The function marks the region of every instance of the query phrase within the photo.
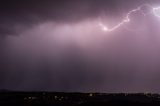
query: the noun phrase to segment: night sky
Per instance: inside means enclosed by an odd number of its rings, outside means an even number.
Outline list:
[[[47,91],[80,92],[152,92],[160,93],[160,9],[156,11],[156,16],[152,11],[151,7],[155,8],[160,7],[160,0],[1,0],[0,3],[0,89],[4,89],[26,91]],[[129,11],[130,11],[144,4],[148,4],[150,6],[143,6],[137,11],[130,14],[129,15],[130,22],[124,22],[124,24],[110,32],[101,27],[112,28],[114,27],[124,20]]]

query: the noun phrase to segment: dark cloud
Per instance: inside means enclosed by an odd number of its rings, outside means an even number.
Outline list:
[[[6,35],[10,32],[14,32],[13,27],[18,24],[26,26],[29,26],[34,24],[41,23],[45,21],[49,21],[50,20],[58,22],[69,22],[82,20],[88,18],[93,18],[97,17],[101,14],[112,15],[116,16],[118,14],[123,11],[128,11],[128,10],[133,8],[138,5],[142,4],[142,3],[147,1],[145,0],[140,0],[142,1],[136,0],[132,1],[120,0],[119,1],[115,0],[93,0],[95,1],[89,0],[80,0],[82,1],[74,0],[47,0],[22,0],[24,1],[18,0],[11,0],[13,1],[7,0],[3,0],[1,1],[0,2],[0,13],[1,15],[0,20],[1,24],[0,25],[1,35]],[[8,33],[5,32],[7,31]]]
[[[87,92],[91,91],[104,92],[159,92],[159,64],[159,29],[158,19],[150,13],[146,18],[140,13],[138,12],[130,16],[132,21],[128,23],[111,33],[103,32],[98,26],[98,22],[101,21],[112,27],[122,20],[126,13],[144,3],[149,3],[153,5],[158,3],[158,0],[152,1],[154,0],[42,0],[5,0],[0,2],[0,50],[3,52],[0,52],[0,89],[27,90],[71,91],[78,91]]]

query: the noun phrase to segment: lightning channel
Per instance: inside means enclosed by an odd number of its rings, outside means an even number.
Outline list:
[[[110,32],[114,31],[125,24],[130,22],[131,21],[130,16],[135,13],[140,11],[145,17],[147,15],[145,14],[149,14],[152,13],[156,16],[160,18],[160,7],[153,8],[151,5],[147,4],[144,4],[128,12],[123,20],[119,23],[113,27],[112,28],[108,28],[106,25],[101,22],[99,22],[99,25],[102,30],[106,32]],[[147,13],[146,13],[142,12],[144,11],[141,9],[145,7],[147,7],[151,8],[152,11]]]

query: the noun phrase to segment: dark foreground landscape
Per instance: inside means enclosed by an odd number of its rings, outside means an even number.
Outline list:
[[[59,106],[101,106],[111,106],[115,105],[120,106],[120,105],[125,106],[135,106],[139,105],[150,106],[160,106],[160,96],[159,94],[141,93],[130,94],[124,93],[106,94],[108,93],[69,93],[51,92],[8,92],[4,91],[0,93],[0,106],[12,105],[17,106]]]

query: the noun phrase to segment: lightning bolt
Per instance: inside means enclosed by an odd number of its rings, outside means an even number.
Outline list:
[[[152,13],[156,16],[160,18],[160,7],[153,8],[151,5],[147,4],[144,4],[140,6],[135,9],[132,10],[128,12],[125,18],[119,23],[115,26],[111,28],[109,28],[101,22],[99,22],[99,25],[102,30],[107,32],[111,32],[117,29],[126,23],[128,23],[132,20],[130,18],[131,14],[135,13],[139,11],[145,16],[146,16],[146,12],[145,14],[142,9],[143,7],[147,7],[151,8],[152,11],[150,12],[148,12],[148,14]]]

